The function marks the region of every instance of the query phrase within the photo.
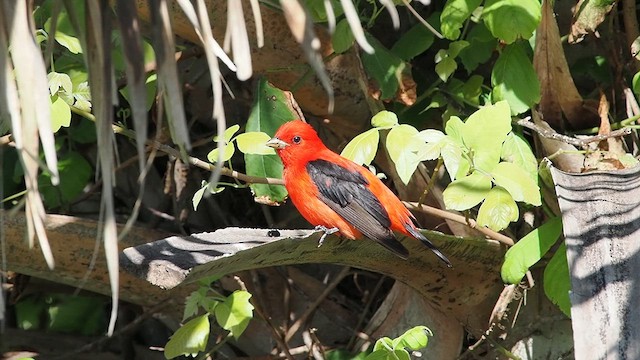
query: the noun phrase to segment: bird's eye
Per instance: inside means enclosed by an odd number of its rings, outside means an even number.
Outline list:
[[[292,139],[293,143],[298,144],[301,142],[301,137],[296,135],[296,137],[295,135]]]

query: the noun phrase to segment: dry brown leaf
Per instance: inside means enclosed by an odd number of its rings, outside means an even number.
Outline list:
[[[587,0],[579,0],[575,7],[573,9],[573,22],[569,36],[569,43],[577,43],[583,40],[586,35],[591,33],[595,33],[597,28],[604,20],[606,16],[611,10],[615,4],[615,1],[611,1],[607,5],[605,1]]]
[[[563,113],[573,128],[584,128],[595,119],[595,114],[591,114],[584,106],[584,102],[576,87],[570,72],[564,53],[557,24],[554,17],[551,1],[545,0],[542,6],[542,19],[537,31],[536,45],[534,55],[534,66],[541,85],[541,97],[539,109],[547,123],[556,130],[561,131],[566,127],[562,117]]]

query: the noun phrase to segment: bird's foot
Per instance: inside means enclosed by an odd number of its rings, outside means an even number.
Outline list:
[[[321,237],[318,242],[318,247],[320,247],[323,243],[327,235],[330,235],[335,233],[339,231],[338,227],[328,228],[322,225],[317,225],[314,230],[317,231],[323,231],[324,233]]]

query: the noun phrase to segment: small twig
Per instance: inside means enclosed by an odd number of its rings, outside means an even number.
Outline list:
[[[350,272],[350,267],[343,267],[342,269],[335,277],[326,287],[323,292],[319,295],[317,299],[307,307],[306,311],[294,322],[288,330],[284,338],[285,342],[291,341],[291,339],[308,319],[313,313],[316,309],[328,296],[337,286]]]
[[[479,231],[490,238],[509,246],[513,246],[515,242],[509,237],[485,227],[479,227],[474,219],[466,219],[464,216],[436,208],[425,205],[419,205],[419,203],[403,201],[403,203],[407,208],[415,210],[447,220],[451,220],[468,226]]]
[[[560,134],[550,128],[541,127],[527,119],[522,119],[515,122],[519,125],[525,127],[534,131],[541,136],[549,139],[556,140],[578,147],[582,147],[587,145],[590,143],[604,140],[609,138],[625,136],[631,134],[632,129],[628,128],[624,128],[612,131],[607,134],[596,135],[582,139],[580,139]]]

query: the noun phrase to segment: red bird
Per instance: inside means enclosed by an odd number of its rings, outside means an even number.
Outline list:
[[[395,195],[369,170],[341,156],[327,148],[310,125],[300,120],[295,120],[282,125],[267,145],[276,150],[284,165],[283,178],[285,186],[293,203],[307,221],[328,233],[339,231],[345,238],[352,239],[359,238],[363,235],[377,242],[403,259],[408,258],[408,250],[395,238],[394,230],[419,240],[436,254],[447,266],[451,267],[450,261],[426,238],[418,230],[414,217]]]

